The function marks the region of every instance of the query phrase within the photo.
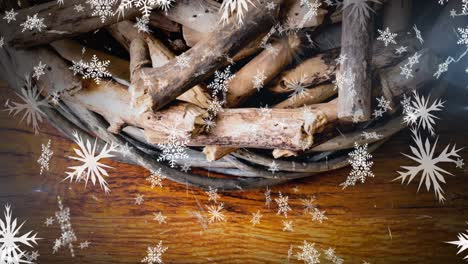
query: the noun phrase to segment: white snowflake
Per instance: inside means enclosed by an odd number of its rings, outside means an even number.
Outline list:
[[[406,103],[401,103],[404,107],[403,113],[404,115],[403,119],[407,124],[412,125],[417,125],[418,128],[422,126],[423,129],[427,129],[431,135],[435,135],[434,129],[435,119],[439,119],[431,112],[441,111],[445,103],[439,99],[436,100],[429,105],[429,100],[422,95],[421,96],[415,91],[413,91],[413,99],[408,102],[408,98]]]
[[[344,63],[347,59],[347,55],[345,54],[340,54],[340,56],[336,59],[335,60],[337,65],[340,65]]]
[[[383,115],[383,114],[392,109],[390,105],[391,105],[391,102],[387,100],[386,100],[384,96],[379,97],[381,98],[377,98],[378,104],[377,109],[374,110],[373,114],[376,118],[384,116]]]
[[[151,186],[152,189],[157,186],[158,186],[161,188],[163,187],[162,182],[162,180],[166,179],[166,176],[162,175],[161,174],[161,169],[156,170],[158,171],[151,171],[151,175],[150,176],[146,178],[146,181],[150,182]]]
[[[365,182],[366,178],[371,177],[375,177],[371,169],[373,165],[372,159],[372,155],[367,150],[368,145],[366,144],[359,146],[355,141],[355,147],[353,151],[348,154],[351,158],[347,161],[352,165],[352,169],[345,182],[340,185],[344,188],[350,186],[354,186],[359,179],[363,183]]]
[[[379,134],[378,133],[374,131],[370,132],[363,131],[361,135],[363,137],[368,140],[371,139],[377,139],[377,140],[383,137],[383,135]]]
[[[458,31],[460,35],[459,41],[458,39],[457,44],[462,45],[468,45],[468,26],[465,28],[457,28]]]
[[[35,29],[40,32],[47,27],[46,26],[44,23],[44,18],[39,18],[37,13],[30,17],[31,16],[27,15],[27,20],[21,24],[19,25],[23,27],[22,29],[22,33],[23,32],[27,30],[33,30]]]
[[[312,217],[312,221],[319,221],[317,222],[322,223],[323,221],[328,219],[328,218],[325,214],[326,211],[322,211],[317,208],[314,208],[312,212],[310,212],[310,213]]]
[[[407,52],[407,47],[405,46],[401,46],[397,48],[395,52],[396,54],[400,55],[406,52]]]
[[[236,76],[231,73],[231,66],[227,66],[222,72],[220,71],[215,71],[214,77],[213,81],[206,87],[212,91],[212,97],[216,97],[218,95],[222,95],[228,92],[229,86],[229,82]]]
[[[381,4],[379,0],[346,0],[345,2],[344,0],[343,10],[349,7],[352,9],[348,12],[348,14],[352,19],[352,21],[358,21],[362,28],[366,28],[366,22],[370,16],[370,14],[374,12],[374,11],[371,6],[372,2],[377,4]]]
[[[75,180],[76,182],[84,180],[86,185],[90,178],[94,186],[97,180],[106,193],[110,193],[110,190],[104,176],[108,176],[106,169],[113,168],[100,162],[101,159],[115,157],[111,153],[117,151],[117,146],[112,143],[109,145],[106,143],[100,152],[96,155],[97,142],[97,138],[92,146],[90,140],[86,140],[86,145],[78,133],[74,130],[73,135],[75,143],[79,145],[79,149],[73,148],[77,156],[68,156],[71,160],[76,160],[82,163],[78,166],[72,166],[68,168],[72,170],[71,172],[66,172],[67,176],[65,179]]]
[[[120,16],[124,16],[125,10],[130,9],[134,7],[138,8],[140,12],[141,12],[143,17],[149,18],[150,15],[154,7],[159,8],[167,12],[175,0],[122,0],[118,7],[117,12]]]
[[[32,261],[37,261],[37,258],[41,255],[39,255],[38,251],[35,251],[31,252],[26,252],[25,255],[26,260],[31,263],[35,263]]]
[[[184,53],[182,53],[182,54],[176,57],[176,62],[175,66],[179,68],[181,70],[185,68],[189,67],[190,61],[190,57]]]
[[[259,91],[264,86],[264,82],[266,79],[266,77],[263,70],[261,71],[257,70],[257,72],[255,76],[253,77],[252,81],[253,87]]]
[[[411,69],[415,64],[419,63],[419,58],[423,55],[417,52],[415,52],[412,56],[408,58],[408,64]]]
[[[456,245],[459,250],[457,253],[457,255],[462,252],[468,249],[468,231],[467,229],[466,233],[459,233],[457,237],[459,239],[456,241],[445,242],[451,244]],[[468,255],[463,258],[468,260]]]
[[[148,247],[147,250],[147,254],[141,261],[142,263],[153,264],[161,264],[163,263],[162,256],[168,248],[169,247],[163,246],[163,241],[160,241],[158,245],[155,247]]]
[[[271,44],[272,43],[268,43],[263,46],[264,48],[268,53],[269,54],[274,57],[276,57],[279,53],[279,49]]]
[[[4,15],[3,19],[8,21],[6,22],[9,23],[12,21],[16,21],[16,17],[18,14],[18,12],[15,12],[13,8],[9,11],[5,11],[5,17]]]
[[[133,148],[134,147],[129,146],[129,145],[127,141],[124,145],[120,145],[119,144],[118,149],[117,151],[124,157],[126,157],[130,155]]]
[[[213,188],[210,186],[209,185],[209,190],[205,192],[208,196],[208,201],[214,201],[212,202],[217,203],[217,201],[220,197],[217,192],[217,188]]]
[[[215,98],[209,102],[208,109],[207,109],[210,114],[211,112],[211,116],[208,117],[213,120],[219,112],[223,112],[223,106],[225,102],[223,101],[221,101],[217,98]]]
[[[328,249],[324,251],[325,257],[326,259],[330,261],[334,264],[340,264],[344,263],[344,260],[336,255],[335,250],[334,248],[328,248]]]
[[[267,10],[272,11],[276,9],[276,3],[275,3],[272,1],[271,1],[267,3],[266,6]]]
[[[57,0],[57,5],[60,5],[58,6],[63,7],[64,3],[64,0]]]
[[[221,210],[224,208],[224,204],[222,203],[221,203],[217,205],[207,205],[208,213],[210,217],[209,219],[209,223],[212,223],[218,221],[225,221],[225,217],[223,212],[222,214]]]
[[[288,79],[285,80],[285,85],[289,88],[287,89],[293,92],[288,96],[291,98],[295,99],[300,98],[305,96],[307,91],[305,83],[306,82],[306,78],[305,74],[302,74],[299,78],[295,78],[290,80]]]
[[[93,11],[91,15],[94,16],[99,16],[101,20],[102,23],[106,23],[105,22],[108,17],[112,17],[114,14],[113,7],[116,2],[116,0],[87,0],[87,2],[90,6]]]
[[[32,79],[26,76],[25,82],[25,86],[21,90],[21,94],[16,93],[19,98],[24,102],[22,103],[12,102],[11,106],[9,100],[5,103],[6,109],[4,110],[9,112],[9,115],[13,114],[15,116],[24,110],[24,113],[20,121],[20,124],[25,118],[27,125],[31,125],[37,135],[39,128],[39,123],[42,122],[43,118],[46,114],[39,108],[44,107],[50,107],[46,99],[39,99],[42,91],[38,91],[37,86],[32,84]]]
[[[395,37],[398,35],[395,33],[390,32],[389,28],[388,27],[383,31],[379,29],[377,30],[380,35],[380,36],[376,39],[384,42],[385,47],[388,46],[389,43],[396,44]]]
[[[456,160],[455,165],[456,163],[456,168],[461,168],[459,169],[463,168],[464,164],[464,162],[462,158],[460,158]]]
[[[260,221],[263,215],[259,213],[261,212],[260,211],[259,209],[256,213],[252,213],[252,217],[250,221],[252,224],[252,226],[254,226],[260,223]]]
[[[232,14],[236,13],[237,17],[237,23],[241,26],[244,22],[244,12],[247,12],[249,8],[249,4],[255,7],[251,0],[224,0],[219,10],[223,12],[222,13],[220,20],[223,24],[227,23],[229,19]]]
[[[44,223],[47,227],[53,224],[54,223],[54,219],[53,217],[50,217],[46,218],[46,219]]]
[[[269,166],[268,171],[269,171],[273,174],[275,174],[275,172],[279,171],[279,165],[273,160]]]
[[[135,204],[137,205],[141,205],[144,201],[144,195],[138,194],[137,195],[134,199],[135,199]]]
[[[277,204],[278,206],[277,216],[278,215],[282,213],[287,219],[287,212],[292,210],[288,203],[288,196],[283,196],[281,192],[279,192],[279,197],[274,199]]]
[[[20,248],[20,246],[24,246],[33,247],[33,244],[37,245],[37,240],[41,238],[36,238],[37,233],[32,234],[33,230],[20,236],[19,235],[20,230],[24,224],[17,225],[17,219],[12,219],[12,214],[10,205],[5,205],[4,220],[0,218],[0,263],[10,264],[21,263],[28,263],[28,261],[24,259],[26,251]]]
[[[81,242],[79,246],[80,249],[84,249],[89,247],[90,243],[91,242],[85,241],[83,242]]]
[[[307,199],[301,199],[301,201],[304,207],[304,214],[306,214],[312,212],[316,206],[314,202],[316,201],[315,197],[311,197]]]
[[[414,24],[413,29],[415,32],[417,38],[420,42],[422,44],[424,43],[424,39],[422,37],[421,31],[418,29],[416,25],[415,26]]]
[[[34,72],[32,76],[34,78],[36,78],[36,80],[39,80],[41,76],[45,74],[45,72],[46,64],[42,64],[42,61],[40,61],[38,65],[33,67]]]
[[[84,11],[84,7],[80,4],[76,4],[78,5],[74,5],[74,10],[77,12],[83,12]]]
[[[293,225],[293,221],[291,220],[282,220],[283,227],[282,231],[284,231],[293,232],[294,230]]]
[[[445,183],[444,174],[453,175],[449,172],[439,167],[438,168],[438,163],[447,162],[451,162],[456,163],[455,157],[460,157],[458,153],[461,149],[456,149],[456,146],[451,147],[450,144],[446,146],[442,152],[437,156],[434,155],[438,139],[436,139],[433,146],[427,137],[424,143],[417,129],[412,129],[413,136],[412,137],[417,147],[410,146],[413,156],[403,154],[419,164],[416,166],[402,166],[401,168],[407,170],[404,172],[397,171],[401,175],[394,180],[401,180],[403,184],[406,180],[408,184],[421,172],[421,179],[418,188],[418,192],[424,181],[428,192],[432,184],[436,196],[441,203],[446,199],[443,194],[444,192],[439,183]]]
[[[307,264],[316,264],[320,263],[319,256],[320,258],[320,254],[316,248],[315,250],[315,243],[313,243],[309,244],[306,240],[304,240],[304,244],[302,246],[298,246],[302,251],[297,253],[297,258],[298,260],[302,260]]]
[[[141,32],[148,33],[152,31],[149,28],[149,18],[145,17],[139,18],[137,16],[136,20],[136,24],[135,22],[134,27],[138,29],[138,32]]]
[[[110,65],[110,60],[100,61],[96,55],[93,55],[91,60],[89,63],[81,60],[77,62],[72,61],[73,65],[69,68],[74,71],[74,75],[79,74],[83,75],[82,79],[87,79],[92,78],[99,85],[101,78],[108,77],[112,77],[111,73],[107,71],[107,67]]]
[[[61,200],[60,196],[57,196],[59,211],[55,211],[55,216],[57,221],[60,226],[61,231],[61,235],[59,239],[56,239],[53,248],[53,255],[62,247],[68,247],[73,258],[75,256],[74,251],[74,247],[73,242],[77,241],[77,238],[71,224],[70,214],[70,210],[68,207],[64,207]]]
[[[58,105],[60,100],[60,93],[58,91],[54,91],[53,93],[49,95],[50,100],[49,98],[50,103],[52,103],[54,105]]]
[[[42,151],[40,156],[38,160],[37,161],[38,164],[40,164],[40,174],[41,176],[44,170],[44,169],[48,171],[49,169],[49,162],[53,154],[53,150],[52,152],[50,148],[51,142],[51,140],[49,139],[47,144],[42,144]]]
[[[156,161],[168,161],[171,167],[176,167],[176,161],[183,159],[187,159],[189,157],[186,151],[187,145],[189,141],[189,135],[180,131],[178,131],[175,127],[169,131],[169,135],[165,143],[158,143],[158,147],[162,150],[162,152]]]
[[[166,218],[168,218],[161,213],[163,212],[156,212],[158,213],[154,213],[154,217],[153,220],[157,221],[159,224],[166,223]]]
[[[410,64],[406,64],[403,66],[399,66],[401,70],[400,75],[404,76],[407,79],[414,77],[413,73],[412,72],[412,68],[408,65]]]

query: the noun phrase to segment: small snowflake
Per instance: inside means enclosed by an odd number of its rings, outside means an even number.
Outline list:
[[[257,74],[253,77],[252,81],[253,87],[259,91],[264,86],[264,82],[266,79],[266,77],[263,70],[262,71],[258,71],[257,69]]]
[[[46,218],[46,219],[44,223],[46,226],[54,225],[53,224],[54,222],[54,218],[53,217],[50,217]]]
[[[84,11],[84,7],[80,4],[76,4],[75,6],[74,4],[74,10],[77,12],[83,12]]]
[[[36,85],[33,85],[30,77],[26,77],[25,83],[25,87],[21,88],[21,94],[16,93],[19,98],[24,102],[22,103],[12,102],[11,106],[9,99],[5,104],[6,108],[8,108],[4,110],[9,112],[9,115],[13,114],[15,116],[24,110],[24,113],[20,121],[20,124],[25,118],[27,125],[31,125],[37,135],[39,128],[39,124],[43,119],[46,115],[40,108],[49,106],[47,99],[40,100],[41,92],[43,91],[39,91]]]
[[[423,55],[417,52],[414,52],[416,53],[412,55],[412,56],[408,58],[408,63],[410,68],[412,68],[415,64],[419,63],[419,58]]]
[[[264,48],[268,53],[269,54],[274,57],[276,57],[279,53],[279,49],[273,46],[272,44],[268,43],[264,45]]]
[[[79,149],[73,148],[77,156],[68,156],[68,158],[81,162],[82,164],[78,166],[72,166],[68,168],[72,170],[71,172],[66,172],[67,176],[65,179],[68,179],[77,181],[85,180],[85,186],[90,178],[94,186],[97,180],[106,193],[110,192],[110,190],[104,176],[108,176],[106,169],[111,167],[100,162],[101,159],[115,157],[111,153],[116,151],[117,149],[116,145],[112,144],[111,145],[105,144],[99,154],[96,154],[97,142],[97,138],[92,146],[90,140],[83,141],[80,135],[74,130],[73,135],[75,143],[79,145]]]
[[[401,46],[397,48],[395,52],[396,54],[400,55],[406,52],[407,52],[407,47],[405,46]]]
[[[161,264],[163,263],[162,256],[168,248],[169,247],[163,246],[163,241],[160,241],[158,245],[155,247],[148,247],[147,250],[147,256],[144,257],[141,261],[142,263],[153,264]]]
[[[416,36],[416,37],[420,42],[422,44],[424,43],[424,39],[422,37],[421,31],[418,29],[416,25],[414,25],[413,28],[415,32]]]
[[[33,261],[37,261],[37,258],[41,255],[37,252],[39,251],[35,251],[28,253],[27,251],[24,256],[25,256],[26,260],[31,263],[33,263]]]
[[[464,163],[463,159],[460,158],[455,161],[456,167],[457,168],[461,168],[459,169],[463,168],[464,164]]]
[[[294,231],[293,226],[293,221],[291,220],[282,220],[283,227],[282,231],[294,232],[292,231]]]
[[[91,242],[85,241],[83,242],[81,242],[79,246],[80,249],[84,249],[89,247],[90,243]]]
[[[460,39],[457,42],[457,44],[462,45],[468,45],[468,26],[465,28],[457,28],[458,31],[460,35]]]
[[[253,224],[251,225],[254,226],[260,223],[261,217],[262,219],[262,213],[261,215],[259,209],[256,213],[252,213],[252,219],[249,221]]]
[[[58,105],[60,100],[60,93],[58,91],[54,91],[53,93],[49,95],[50,97],[49,101],[54,105]]]
[[[334,264],[340,264],[344,263],[344,260],[336,255],[335,250],[334,248],[328,248],[328,249],[324,251],[325,258],[330,261]]]
[[[156,170],[158,171],[151,171],[151,175],[150,176],[146,178],[146,181],[150,182],[151,186],[152,189],[157,186],[158,186],[161,188],[163,187],[162,182],[162,180],[166,179],[166,176],[162,175],[161,174],[161,169]]]
[[[20,246],[24,246],[33,247],[32,243],[33,244],[37,245],[37,240],[40,238],[36,238],[37,233],[32,234],[33,230],[26,233],[19,237],[19,232],[22,227],[24,223],[17,225],[17,220],[16,218],[12,220],[12,213],[10,209],[10,205],[5,205],[4,220],[0,218],[0,259],[1,263],[9,264],[12,263],[29,263],[22,258],[25,257],[26,251],[21,250]]]
[[[141,205],[144,201],[144,195],[139,194],[134,198],[135,200],[135,204],[137,205]]]
[[[273,174],[275,174],[275,172],[279,171],[279,165],[273,160],[269,166],[268,171],[269,171]]]
[[[433,76],[437,78],[438,80],[442,74],[448,71],[448,67],[450,63],[449,59],[448,61],[447,59],[446,61],[438,65],[438,69],[436,73]]]
[[[314,208],[312,212],[309,213],[312,215],[312,221],[319,221],[317,222],[322,223],[324,219],[325,220],[329,218],[326,216],[325,215],[325,211],[322,211],[317,208]]]
[[[380,35],[380,36],[376,39],[384,42],[385,47],[388,46],[389,43],[396,44],[395,37],[398,35],[395,33],[391,33],[388,27],[383,31],[379,29],[377,30]]]
[[[301,201],[304,207],[304,214],[311,213],[316,206],[314,203],[315,201],[315,197],[311,197],[308,199],[301,199]]]
[[[305,74],[301,74],[300,78],[296,78],[289,80],[288,78],[285,82],[285,85],[289,88],[287,89],[293,92],[289,95],[289,97],[294,99],[303,97],[307,94],[306,93],[307,90],[305,85],[306,81],[306,77]]]
[[[33,67],[34,72],[32,76],[34,78],[36,78],[36,80],[39,80],[41,76],[45,74],[45,72],[46,64],[42,64],[42,61],[40,61],[38,65]]]
[[[276,3],[275,3],[272,1],[271,1],[267,3],[266,6],[267,10],[272,11],[276,9]]]
[[[184,163],[181,169],[181,171],[186,172],[186,173],[191,170],[191,165],[187,163]]]
[[[352,165],[352,169],[345,182],[340,185],[344,188],[350,186],[354,186],[359,179],[363,183],[365,182],[366,178],[370,177],[374,177],[374,175],[370,168],[373,166],[372,158],[372,154],[368,153],[367,147],[367,143],[360,147],[355,141],[355,149],[347,155],[351,158],[347,161]]]
[[[19,25],[23,27],[22,29],[22,33],[23,32],[27,30],[33,30],[35,29],[40,32],[47,27],[46,26],[44,23],[44,18],[39,18],[37,13],[32,16],[31,18],[28,14],[27,16],[27,20],[21,24]]]
[[[127,142],[123,145],[119,145],[118,148],[117,152],[118,151],[123,157],[126,157],[130,155],[133,148],[132,146],[131,148]]]
[[[154,217],[153,220],[157,221],[159,224],[166,223],[166,218],[168,218],[161,213],[163,212],[156,212],[158,213],[154,213]]]
[[[231,73],[231,66],[227,66],[222,72],[220,71],[215,71],[214,77],[213,81],[206,87],[212,91],[212,96],[215,97],[218,95],[222,95],[228,92],[229,84],[229,82],[236,76]]]
[[[462,252],[468,249],[468,231],[467,229],[466,233],[459,233],[457,238],[459,239],[456,241],[445,242],[451,244],[456,245],[459,250],[457,253],[457,255]],[[468,255],[464,257],[464,259],[468,259]]]
[[[208,201],[214,201],[212,202],[217,203],[217,201],[220,197],[217,192],[217,189],[215,188],[211,188],[213,187],[209,186],[209,190],[205,192],[208,196]]]
[[[139,18],[137,16],[136,21],[137,21],[134,26],[134,27],[138,29],[138,32],[142,32],[147,33],[151,32],[149,28],[149,18],[145,17]]]
[[[189,67],[190,61],[190,57],[184,53],[176,57],[176,62],[175,66],[179,68],[181,70],[185,68]]]
[[[18,12],[15,12],[13,8],[9,11],[5,11],[5,17],[4,15],[3,19],[8,21],[6,22],[9,23],[12,21],[16,21],[16,17],[18,14]]]
[[[275,198],[276,204],[277,202],[278,208],[277,215],[281,214],[282,213],[287,219],[287,212],[292,210],[288,203],[288,196],[283,196],[281,192],[279,192],[279,197],[277,198]]]
[[[210,223],[212,223],[218,221],[225,221],[225,218],[224,213],[221,212],[224,207],[224,205],[225,204],[221,203],[217,205],[212,205],[206,206],[208,210],[208,214],[210,215],[209,222]]]
[[[316,264],[320,263],[319,256],[320,258],[320,253],[315,248],[315,243],[310,244],[305,240],[304,239],[304,243],[302,246],[298,246],[302,251],[297,253],[297,258],[298,260],[302,260],[307,264]]]
[[[400,74],[406,78],[407,79],[414,77],[413,73],[412,72],[412,68],[407,64],[406,64],[402,67],[403,66],[399,66],[401,70]]]
[[[38,160],[37,161],[38,164],[40,164],[40,174],[41,176],[44,170],[44,169],[48,171],[49,169],[49,162],[53,154],[53,150],[52,152],[50,148],[51,142],[50,138],[47,144],[42,144],[42,151],[40,156]]]
[[[401,180],[403,184],[406,180],[409,184],[421,171],[421,179],[418,188],[418,192],[424,181],[428,192],[432,184],[436,196],[441,203],[445,200],[444,193],[440,183],[445,183],[444,174],[453,175],[453,174],[439,167],[437,163],[448,162],[456,163],[455,157],[456,158],[460,157],[458,153],[461,149],[456,149],[456,146],[447,145],[441,153],[437,156],[434,155],[437,143],[437,138],[435,141],[433,147],[428,139],[424,142],[417,130],[412,129],[413,136],[412,137],[417,147],[411,146],[411,150],[414,156],[403,154],[407,157],[419,163],[417,166],[403,166],[401,167],[407,171],[403,172],[398,172],[400,176],[394,180]]]

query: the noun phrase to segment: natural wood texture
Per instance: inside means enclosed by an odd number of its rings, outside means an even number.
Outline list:
[[[372,11],[369,16],[361,15],[357,15],[353,9],[353,2],[350,0],[344,0],[343,20],[342,27],[341,50],[340,54],[341,58],[339,74],[344,81],[343,83],[338,82],[338,117],[340,121],[349,122],[359,122],[368,121],[371,117],[371,98],[372,76],[371,69],[372,43],[374,22]]]
[[[42,239],[38,242],[39,262],[51,264],[60,263],[138,263],[144,257],[148,246],[155,246],[161,239],[169,248],[163,256],[164,263],[287,263],[287,251],[292,244],[296,253],[303,240],[316,243],[316,247],[323,250],[333,246],[346,263],[403,263],[462,263],[463,254],[456,255],[457,247],[443,242],[455,240],[458,233],[465,230],[468,215],[466,191],[468,187],[467,171],[455,169],[452,164],[446,168],[456,175],[448,178],[445,187],[448,199],[445,204],[439,204],[432,193],[422,190],[417,194],[418,181],[405,185],[391,181],[396,177],[399,166],[412,164],[401,152],[408,153],[411,140],[407,130],[396,135],[373,155],[375,177],[355,187],[342,190],[339,184],[344,181],[348,168],[271,188],[273,197],[277,197],[279,191],[288,196],[293,211],[288,214],[288,220],[294,220],[294,232],[283,232],[281,222],[284,218],[276,214],[276,205],[273,200],[270,210],[264,204],[263,190],[221,193],[220,201],[224,203],[227,221],[210,225],[205,229],[196,221],[195,211],[206,210],[207,195],[201,190],[165,180],[163,189],[151,189],[145,178],[151,173],[140,167],[107,160],[103,161],[112,167],[108,179],[112,193],[106,196],[99,187],[62,181],[68,166],[76,165],[66,157],[74,154],[73,149],[76,145],[46,123],[41,124],[41,134],[37,135],[2,110],[0,114],[0,152],[2,163],[0,170],[0,203],[3,218],[3,206],[8,203],[12,205],[13,215],[20,222],[27,220],[21,230],[35,230]],[[459,110],[466,104],[467,90],[463,88],[448,90],[447,109],[442,112],[437,128],[441,145],[451,142],[464,143],[468,120],[466,110]],[[43,222],[58,210],[56,195],[61,196],[65,206],[70,207],[72,225],[80,242],[87,240],[92,243],[89,248],[82,250],[75,248],[76,257],[72,258],[66,249],[52,255],[53,241],[61,235],[57,224],[47,228]],[[316,195],[318,208],[325,210],[329,219],[320,224],[312,221],[310,215],[303,215],[301,199]],[[49,172],[39,175],[39,166],[36,162],[40,154],[41,147],[48,139],[52,140],[53,155]],[[159,210],[167,217],[167,224],[160,225],[153,220],[153,213]],[[252,227],[250,221],[252,214],[258,210],[264,215],[259,225]],[[16,97],[10,89],[1,84],[0,93],[2,100]],[[144,195],[145,202],[140,206],[133,204],[137,194]],[[461,153],[463,159],[468,160],[468,153],[465,148]],[[293,257],[289,263],[301,263]],[[299,192],[292,191],[296,185]],[[214,173],[204,173],[210,177]]]
[[[390,28],[394,32],[398,32],[402,31],[407,30],[411,22],[411,18],[412,8],[413,4],[412,1],[400,0],[396,0],[392,1],[388,1],[385,5],[383,9],[383,26]]]
[[[323,84],[306,90],[303,94],[292,96],[285,100],[275,105],[274,108],[295,108],[324,102],[327,99],[339,93],[333,84]]]
[[[247,11],[245,19],[247,22],[242,25],[238,25],[234,18],[224,25],[218,26],[215,32],[212,32],[209,37],[200,42],[189,50],[179,56],[158,69],[142,68],[132,84],[135,90],[132,95],[132,106],[138,108],[142,107],[155,110],[159,109],[166,105],[181,94],[209,76],[217,69],[226,63],[226,57],[232,56],[242,49],[242,45],[248,43],[267,31],[273,23],[273,15],[276,11],[268,10],[263,6]],[[153,83],[145,85],[143,77],[151,80]],[[274,3],[281,4],[281,0],[275,0]],[[189,60],[182,64],[181,59]]]

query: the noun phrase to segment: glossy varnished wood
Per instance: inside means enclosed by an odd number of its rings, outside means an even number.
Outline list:
[[[35,136],[26,125],[17,125],[18,118],[8,117],[7,112],[0,112],[0,207],[8,203],[12,205],[14,216],[26,221],[22,230],[35,230],[42,239],[37,248],[40,254],[39,263],[138,263],[145,256],[147,246],[155,246],[161,239],[169,248],[163,256],[165,263],[286,263],[289,245],[299,246],[303,240],[314,242],[320,250],[333,246],[346,263],[361,263],[365,260],[371,263],[461,263],[463,255],[456,256],[457,248],[444,242],[456,239],[457,233],[465,230],[468,219],[467,173],[451,164],[445,167],[456,175],[447,179],[445,204],[439,204],[432,193],[422,189],[417,194],[418,180],[406,186],[392,180],[397,177],[399,166],[412,163],[399,152],[409,153],[410,136],[407,130],[397,134],[374,154],[374,172],[376,177],[354,187],[343,190],[339,184],[345,180],[349,168],[319,175],[308,179],[272,187],[273,199],[279,191],[288,196],[293,210],[287,218],[294,221],[294,232],[282,232],[282,217],[277,215],[274,201],[270,209],[264,207],[264,190],[221,193],[221,200],[225,205],[226,222],[212,224],[205,231],[192,213],[204,208],[208,203],[206,195],[203,191],[165,180],[163,189],[151,189],[145,178],[151,173],[140,167],[105,160],[111,167],[108,181],[112,192],[107,196],[97,185],[63,182],[66,169],[73,163],[67,157],[76,145],[46,123],[41,124],[41,133]],[[468,120],[466,113],[466,91],[460,95],[448,90],[448,108],[442,115],[437,129],[440,147],[450,142],[456,142],[460,146],[465,145]],[[53,242],[61,234],[58,226],[45,227],[44,221],[58,210],[56,196],[61,196],[65,205],[70,207],[73,227],[78,238],[75,260],[65,248],[53,256],[52,251]],[[322,223],[312,222],[310,216],[303,213],[300,199],[316,195],[318,205],[330,218]],[[53,155],[49,172],[39,175],[39,166],[36,162],[40,154],[42,143],[46,143],[48,139],[52,140]],[[251,214],[258,210],[264,215],[260,224],[254,227],[250,225]],[[0,88],[2,103],[8,98],[17,98],[3,83]],[[162,211],[167,218],[167,224],[159,224],[153,220],[153,212]],[[134,200],[137,194],[143,194],[145,200],[142,205],[135,205]],[[90,248],[78,250],[79,241],[91,241]],[[467,150],[462,150],[461,155],[467,160]],[[300,191],[293,192],[296,185]],[[293,258],[290,263],[298,262]]]

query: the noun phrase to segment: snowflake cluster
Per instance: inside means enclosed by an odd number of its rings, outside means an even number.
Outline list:
[[[49,169],[49,162],[53,154],[53,150],[52,152],[50,148],[51,142],[51,140],[49,139],[47,144],[42,144],[42,151],[40,156],[38,160],[37,161],[38,164],[40,164],[40,174],[41,176],[44,170],[44,169],[48,171]]]
[[[40,108],[49,106],[47,99],[40,99],[41,93],[36,85],[32,83],[31,77],[26,76],[25,82],[25,86],[21,90],[21,94],[16,93],[19,98],[24,102],[20,103],[14,102],[13,101],[11,105],[9,99],[5,104],[6,109],[9,113],[9,115],[13,114],[15,116],[23,111],[25,111],[19,123],[26,119],[27,126],[31,124],[36,134],[38,133],[39,129],[39,123],[42,122],[43,118],[45,114]]]
[[[84,180],[85,186],[90,178],[94,186],[97,180],[101,187],[107,194],[110,190],[104,176],[108,176],[106,169],[111,167],[100,162],[101,159],[115,157],[110,153],[117,151],[117,145],[113,144],[108,145],[107,142],[98,154],[96,153],[97,143],[97,138],[92,146],[89,140],[84,142],[78,132],[74,131],[73,135],[75,143],[78,144],[79,148],[73,148],[77,156],[67,156],[71,159],[81,162],[81,164],[77,166],[70,166],[71,172],[66,172],[67,176],[65,179],[75,180],[76,182]]]
[[[54,255],[61,247],[68,247],[70,251],[71,256],[73,257],[75,256],[73,243],[77,241],[77,238],[71,224],[70,211],[69,207],[64,207],[61,200],[60,196],[57,196],[59,211],[55,211],[55,216],[61,230],[61,234],[60,238],[56,239],[53,246],[53,251]]]
[[[211,128],[215,126],[215,120],[218,113],[223,111],[223,106],[226,102],[226,94],[229,88],[229,82],[236,76],[231,73],[231,66],[227,66],[223,71],[215,71],[214,78],[213,80],[207,87],[211,92],[212,99],[209,104],[208,111],[209,114],[207,118],[205,118],[205,131],[208,132]]]
[[[376,133],[378,132],[373,131],[371,132],[363,131],[361,134],[361,136],[365,138],[367,140],[371,139],[375,139],[377,140],[383,137],[383,135]]]
[[[84,62],[83,60],[77,61],[79,62],[72,61],[73,65],[69,68],[74,71],[74,75],[78,74],[82,75],[82,79],[88,79],[92,78],[99,85],[101,78],[108,77],[112,77],[111,73],[107,71],[107,67],[110,65],[110,60],[100,61],[96,55],[93,55],[90,62]]]
[[[419,59],[421,56],[422,55],[417,52],[414,52],[416,53],[408,58],[408,62],[403,66],[400,66],[401,72],[399,73],[407,79],[414,77],[413,72],[413,66],[419,63]]]
[[[35,29],[36,30],[40,32],[47,27],[44,23],[44,18],[39,18],[37,13],[31,17],[28,14],[26,21],[20,24],[20,26],[24,27],[22,28],[22,32],[29,30],[31,31]]]
[[[358,181],[365,182],[366,178],[371,177],[375,177],[371,169],[373,165],[372,159],[372,155],[368,152],[367,143],[360,147],[355,141],[355,149],[348,154],[351,158],[347,161],[352,165],[352,169],[345,182],[340,185],[344,188],[350,186],[354,186]]]
[[[28,259],[27,252],[22,249],[21,246],[33,247],[33,244],[37,245],[37,241],[41,238],[37,238],[37,233],[32,234],[33,230],[20,236],[19,234],[20,230],[24,224],[17,225],[17,219],[12,219],[12,214],[10,205],[5,205],[4,220],[0,219],[0,263],[10,264],[11,263],[28,263]]]
[[[379,97],[381,98],[377,98],[378,104],[377,108],[374,110],[373,115],[376,118],[382,117],[384,113],[388,112],[387,111],[392,109],[390,105],[391,104],[390,101],[386,100],[384,96]]]

